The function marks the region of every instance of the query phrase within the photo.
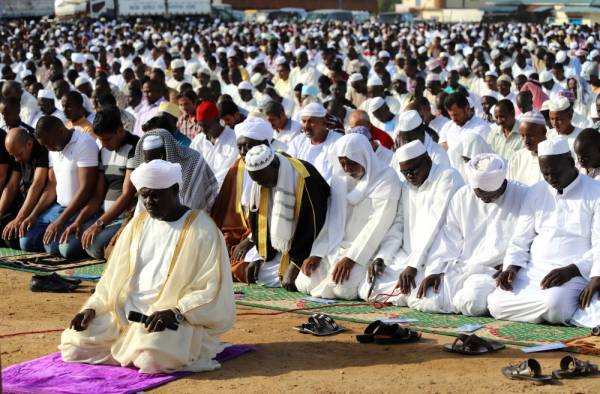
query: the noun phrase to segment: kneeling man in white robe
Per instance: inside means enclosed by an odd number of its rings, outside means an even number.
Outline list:
[[[334,173],[331,185],[331,198],[325,224],[314,243],[309,257],[303,262],[302,269],[296,280],[296,286],[299,292],[309,293],[313,296],[325,298],[357,299],[359,284],[365,275],[367,264],[373,257],[394,219],[400,195],[400,182],[394,171],[387,165],[377,158],[367,138],[360,134],[349,134],[340,138],[334,148]]]
[[[138,367],[140,373],[153,373],[212,370],[221,366],[213,358],[224,349],[218,337],[231,328],[235,320],[235,305],[227,251],[222,234],[207,214],[199,210],[191,210],[180,203],[179,192],[182,176],[181,165],[160,160],[142,164],[132,172],[131,180],[138,191],[146,210],[133,218],[120,236],[94,293],[71,322],[70,328],[62,333],[60,348],[63,361]],[[132,311],[148,316],[144,324],[127,321]]]
[[[395,294],[387,300],[398,306],[406,306],[410,295],[417,283],[423,276],[418,274],[424,272],[428,252],[445,218],[447,208],[452,195],[464,184],[460,175],[456,170],[442,164],[435,164],[429,155],[424,144],[418,139],[401,146],[396,152],[394,158],[401,173],[407,180],[402,183],[401,196],[393,225],[387,233],[368,270],[359,290],[360,297],[365,300],[384,294]]]
[[[425,272],[426,278],[422,282],[417,293],[417,300],[410,303],[421,310],[438,313],[460,313],[470,316],[482,316],[487,314],[487,297],[496,288],[494,275],[499,272],[526,193],[528,188],[520,183],[506,180],[507,172],[506,162],[499,155],[483,153],[472,158],[467,166],[469,184],[464,186],[452,197],[448,210],[445,223],[431,248]]]
[[[546,180],[533,185],[526,195],[515,230],[504,259],[503,271],[497,278],[498,287],[488,298],[488,307],[491,315],[498,319],[537,323],[544,321],[557,324],[566,324],[576,311],[580,294],[586,285],[600,243],[600,183],[577,171],[568,143],[564,138],[558,137],[539,143],[538,148],[540,170]]]

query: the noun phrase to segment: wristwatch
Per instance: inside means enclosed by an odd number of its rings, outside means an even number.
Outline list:
[[[183,314],[177,308],[173,308],[172,311],[174,313],[175,317],[177,323],[181,323],[184,319],[185,318]]]
[[[96,225],[102,229],[104,229],[104,222],[100,219],[98,219],[95,223]]]

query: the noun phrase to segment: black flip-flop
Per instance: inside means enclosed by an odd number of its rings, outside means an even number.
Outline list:
[[[463,334],[458,337],[455,340],[452,344],[445,344],[443,348],[444,351],[466,355],[479,355],[497,351],[505,348],[505,345],[499,342],[491,340],[485,340],[474,334],[471,335]]]
[[[572,355],[567,355],[561,359],[560,364],[560,369],[552,372],[552,376],[556,379],[570,379],[574,378],[594,375],[598,374],[598,366],[588,361],[583,361],[578,359]]]
[[[381,333],[376,333],[373,337],[373,342],[377,344],[383,345],[392,344],[401,344],[415,342],[421,339],[422,334],[418,332],[405,327],[403,327],[396,323],[388,325],[388,329]]]
[[[548,384],[553,382],[552,376],[548,375],[541,375],[541,367],[538,361],[534,359],[528,359],[516,365],[510,365],[501,369],[504,376],[512,380],[526,380],[538,385]]]

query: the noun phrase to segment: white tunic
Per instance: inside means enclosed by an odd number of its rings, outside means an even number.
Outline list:
[[[579,174],[575,180],[560,194],[544,181],[531,187],[526,197],[503,263],[504,270],[511,265],[522,267],[513,283],[513,291],[505,291],[498,288],[488,297],[488,307],[493,318],[538,323],[543,321],[566,324],[576,311],[580,292],[585,286],[600,244],[600,184],[587,176]],[[543,290],[540,286],[540,282],[551,270],[564,267],[571,264],[576,265],[582,275],[572,279],[561,286]]]
[[[291,156],[311,163],[329,184],[331,180],[332,174],[331,152],[334,144],[341,136],[341,134],[332,131],[328,131],[328,134],[324,142],[317,144],[312,144],[310,139],[302,134],[299,135],[294,138],[289,145],[287,153]]]
[[[531,186],[543,180],[543,177],[540,170],[537,156],[535,156],[526,148],[522,148],[516,152],[510,160],[508,166],[508,174],[507,178],[510,180],[517,181],[526,185]]]
[[[314,66],[308,64],[303,68],[295,67],[291,70],[289,78],[291,84],[292,90],[297,84],[301,83],[306,86],[318,86],[318,79],[321,74],[318,71]]]
[[[208,139],[204,133],[199,133],[192,141],[189,147],[201,153],[205,160],[212,170],[219,185],[221,186],[228,171],[238,157],[238,151],[235,132],[230,127],[225,127],[220,135],[217,139],[214,144]]]
[[[275,130],[274,139],[282,143],[285,147],[285,151],[287,151],[292,140],[296,137],[302,133],[302,127],[300,123],[292,119],[288,118],[288,120],[285,126],[282,130]]]
[[[490,132],[490,124],[478,116],[474,116],[462,126],[460,126],[453,121],[447,122],[439,131],[440,143],[446,142],[448,144],[448,148],[450,149],[457,145],[462,140],[462,136],[467,132],[472,132],[480,135],[485,140],[487,140],[488,133]]]

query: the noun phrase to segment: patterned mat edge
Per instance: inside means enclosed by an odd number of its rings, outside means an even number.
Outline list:
[[[75,277],[85,281],[98,282],[99,278],[78,277],[76,273],[72,275],[65,274],[65,271],[76,270],[82,268],[92,267],[93,266],[106,264],[102,262],[103,263],[96,263],[88,265],[73,268],[69,268],[61,270],[55,271],[51,271],[37,270],[19,267],[4,265],[0,264],[0,269],[4,268],[5,269],[16,271],[42,275],[48,275],[54,273],[64,276],[71,277]]]
[[[417,331],[432,334],[434,334],[452,337],[458,337],[463,333],[454,332],[441,329],[433,329],[417,326],[410,324],[406,324],[406,326]],[[286,311],[290,309],[288,308],[255,303],[246,301],[236,300],[236,304],[243,306],[255,307],[263,309],[281,311]],[[539,345],[525,342],[507,340],[502,338],[497,338],[496,340],[505,344],[524,347],[530,347],[537,346]],[[336,320],[352,322],[362,324],[368,324],[372,321],[362,319],[358,319],[335,314],[334,316]],[[311,315],[315,312],[311,311],[300,310],[291,312],[294,313],[304,315]],[[320,308],[324,310],[328,308]]]

